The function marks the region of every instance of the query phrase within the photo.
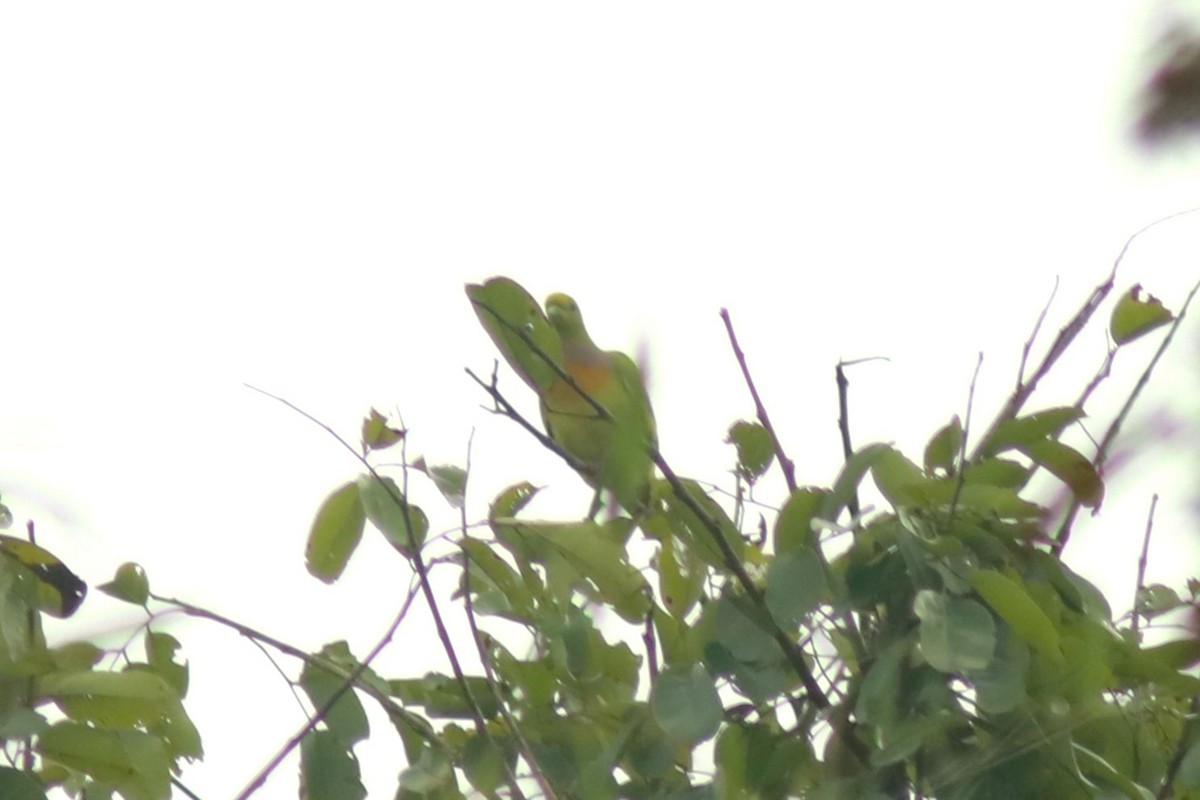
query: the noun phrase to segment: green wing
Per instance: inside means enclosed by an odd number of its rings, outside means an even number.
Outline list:
[[[562,346],[559,336],[546,317],[541,307],[520,284],[506,277],[495,277],[481,284],[467,284],[465,290],[483,327],[512,369],[536,392],[542,393],[559,375],[547,361],[547,357],[557,364],[562,364]]]

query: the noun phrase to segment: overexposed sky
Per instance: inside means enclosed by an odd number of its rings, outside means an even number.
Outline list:
[[[837,4],[755,3],[205,3],[5,4],[0,16],[0,494],[20,520],[35,518],[41,539],[94,586],[126,559],[144,563],[155,591],[206,605],[307,649],[343,637],[364,654],[399,605],[408,569],[376,536],[332,589],[306,576],[302,544],[319,501],[358,467],[323,431],[241,385],[245,382],[289,398],[352,440],[368,407],[400,411],[411,430],[410,456],[461,464],[473,430],[472,518],[507,484],[524,479],[549,486],[531,511],[548,516],[582,513],[589,494],[579,481],[509,424],[488,415],[462,367],[488,372],[495,355],[462,294],[462,283],[507,273],[540,297],[557,289],[574,293],[599,344],[645,354],[665,457],[682,473],[720,481],[732,458],[722,439],[729,422],[752,411],[716,311],[726,305],[803,483],[830,483],[839,463],[833,366],[839,358],[889,357],[851,372],[855,440],[894,440],[915,456],[936,427],[963,410],[977,352],[985,352],[975,410],[993,412],[1011,386],[1020,346],[1059,277],[1046,332],[1055,331],[1107,271],[1128,235],[1152,220],[1200,204],[1200,160],[1184,149],[1148,157],[1131,140],[1135,96],[1166,4],[1014,2],[987,8],[944,2]],[[190,707],[209,755],[183,778],[205,799],[232,796],[303,720],[286,687],[257,650],[207,625],[174,625],[193,667]],[[1152,457],[1108,488],[1113,500],[1072,546],[1072,563],[1126,602],[1149,493],[1162,491],[1161,530],[1183,525],[1184,487]],[[1138,281],[1174,306],[1197,276],[1200,217],[1167,222],[1132,247],[1119,286]],[[378,671],[397,676],[443,668],[422,610],[405,623]],[[139,617],[96,593],[59,636],[106,632],[119,645]],[[391,796],[400,744],[377,716],[373,746],[362,751],[373,796]],[[1148,426],[1195,357],[1196,325],[1162,368],[1177,375],[1147,396]],[[1094,414],[1118,401],[1154,345],[1144,341],[1120,363]],[[1195,571],[1195,558],[1162,536],[1150,567],[1174,582]],[[439,530],[457,523],[428,485],[413,490]],[[1073,368],[1076,386],[1104,354],[1098,330]],[[286,766],[259,796],[295,797],[295,766]],[[506,386],[531,414],[536,404],[510,375]],[[1036,407],[1073,398],[1069,379]]]

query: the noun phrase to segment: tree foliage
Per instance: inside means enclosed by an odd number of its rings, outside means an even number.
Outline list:
[[[1200,798],[1200,737],[1195,724],[1200,642],[1194,635],[1148,645],[1145,626],[1161,615],[1195,607],[1200,587],[1140,586],[1136,609],[1117,617],[1100,590],[1071,570],[1061,557],[1078,510],[1102,504],[1107,451],[1143,381],[1087,454],[1071,443],[1099,374],[1072,405],[1038,408],[1035,392],[1114,288],[1115,270],[1050,342],[1040,363],[1024,364],[1012,396],[986,425],[962,408],[914,455],[881,443],[855,448],[843,414],[844,465],[824,486],[799,486],[726,315],[729,337],[756,411],[728,428],[735,461],[730,490],[678,476],[650,440],[644,443],[657,469],[648,503],[630,514],[614,503],[604,519],[529,519],[525,509],[538,490],[522,482],[495,491],[482,526],[468,523],[465,510],[470,468],[407,458],[406,432],[373,409],[363,421],[358,451],[365,469],[320,502],[304,551],[309,572],[320,582],[338,582],[365,534],[381,533],[414,575],[408,601],[374,650],[360,659],[341,641],[309,654],[206,610],[154,595],[141,568],[128,564],[101,590],[130,604],[169,607],[228,626],[302,662],[296,681],[312,705],[311,719],[241,796],[250,797],[291,748],[299,751],[303,798],[365,797],[354,748],[371,735],[363,702],[379,704],[395,728],[403,755],[397,798],[784,798]],[[78,579],[42,548],[10,536],[0,547],[0,732],[10,762],[0,769],[0,797],[40,799],[54,786],[74,796],[161,800],[186,783],[185,763],[202,756],[199,736],[184,710],[189,670],[177,657],[178,643],[149,616],[140,643],[113,656],[86,642],[47,647],[41,615],[70,613],[83,597]],[[562,351],[536,303],[513,280],[497,279],[467,289],[477,315],[521,380],[534,390],[556,379]],[[370,665],[419,596],[431,614],[452,668],[447,674],[380,676]],[[1110,355],[1157,329],[1162,353],[1182,318],[1134,286],[1113,304]],[[528,429],[532,442],[572,459],[514,409],[494,371],[489,381],[471,374],[496,411]],[[1055,513],[1033,499],[1030,481],[1039,472],[1056,480],[1070,501]],[[429,479],[446,501],[430,514],[409,500],[409,482]],[[436,597],[428,576],[435,562],[459,575],[454,597]],[[771,469],[780,471],[787,494],[768,501],[755,492]],[[472,640],[452,641],[444,619],[465,614]],[[458,513],[449,535],[431,536],[432,518]],[[500,635],[492,620],[516,623],[526,638]]]

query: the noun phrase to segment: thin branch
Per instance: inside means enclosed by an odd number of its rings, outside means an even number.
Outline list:
[[[1037,319],[1029,336],[1023,346],[1021,358],[1018,369],[1017,380],[1017,388],[1019,389],[1023,383],[1028,359],[1033,345],[1039,333],[1059,288],[1060,282],[1060,276],[1056,275],[1053,288]]]
[[[654,450],[651,454],[655,464],[663,474],[674,494],[699,519],[717,547],[727,568],[734,576],[743,590],[758,607],[765,608],[765,600],[761,590],[749,575],[722,534],[719,524],[705,511],[691,494],[658,451]],[[798,645],[772,621],[772,635],[779,645],[810,696],[810,700],[821,709],[829,708],[830,702],[827,695],[817,682],[806,662]]]
[[[848,396],[849,382],[845,372],[845,367],[880,359],[880,357],[873,357],[848,361],[839,361],[835,369],[836,382],[838,393],[839,419],[838,423],[843,449],[843,458],[848,461],[854,453],[853,449],[849,427]],[[852,519],[858,518],[861,511],[856,489],[851,495],[847,503],[847,509],[850,513]]]
[[[1101,472],[1108,455],[1108,451],[1157,365],[1169,347],[1175,335],[1186,316],[1190,305],[1200,287],[1200,282],[1196,282],[1186,297],[1177,316],[1148,364],[1141,374],[1133,389],[1101,440],[1092,462],[1096,469]],[[1071,528],[1081,506],[1079,498],[1073,498],[1066,515],[1054,539],[1051,551],[1056,556],[1061,554],[1070,538]]]
[[[572,468],[579,472],[586,472],[586,467],[533,425],[511,405],[498,389],[496,373],[493,373],[491,384],[486,383],[469,368],[465,368],[465,372],[492,398],[498,411],[496,412],[513,420],[539,441],[545,447],[560,457]]]
[[[470,480],[474,429],[467,443],[466,465],[463,484],[463,500],[459,507],[462,542],[460,549],[462,565],[464,610],[483,670],[486,682],[496,701],[498,710],[521,751],[545,797],[549,800],[555,800],[556,794],[541,770],[533,755],[532,749],[516,721],[512,716],[502,695],[492,667],[491,660],[484,645],[483,635],[478,627],[474,610],[470,578],[469,557],[465,547],[470,538],[469,527],[466,515],[466,498]],[[512,796],[521,800],[525,799],[517,778],[508,759],[502,759]]]
[[[981,352],[977,356],[977,361],[969,389],[962,438],[960,445],[958,474],[953,495],[951,501],[947,523],[947,529],[952,527],[961,493],[965,483],[965,474],[967,465],[966,452],[972,418],[974,397],[978,379],[983,361],[985,355]]]
[[[328,425],[284,398],[280,397],[248,384],[243,385],[277,401],[301,415],[326,431],[367,469],[372,476],[389,494],[401,512],[410,541],[409,553],[406,554],[417,575],[419,586],[429,608],[437,634],[449,661],[455,679],[471,712],[476,729],[481,736],[486,734],[486,724],[481,710],[471,693],[442,616],[428,576],[428,570],[420,549],[413,538],[414,529],[408,504],[405,497],[397,495],[390,484],[383,479],[367,459],[357,451]],[[407,482],[407,467],[405,463],[404,474]]]
[[[1153,525],[1154,516],[1159,496],[1155,493],[1152,498],[1147,518],[1143,541],[1137,567],[1137,578],[1131,624],[1136,642],[1139,631],[1141,615],[1140,610],[1140,601],[1145,585],[1145,575],[1148,563],[1148,552]]]
[[[794,462],[785,453],[777,434],[759,394],[748,367],[746,359],[737,339],[728,310],[723,307],[719,313],[724,323],[732,349],[756,408],[756,415],[770,436],[775,455],[784,475],[786,485],[790,493],[797,490]]]
[[[368,654],[343,678],[342,682],[326,701],[286,743],[247,785],[235,800],[246,800],[263,785],[269,776],[315,727],[322,720],[326,718],[335,704],[342,698],[344,694],[355,686],[361,676],[386,645],[390,643],[401,622],[406,616],[416,594],[411,588],[401,608],[384,634]]]
[[[1144,226],[1129,237],[1118,254],[1105,281],[1093,289],[1091,294],[1073,318],[1061,329],[1033,374],[1027,381],[1020,381],[984,436],[980,439],[973,457],[978,457],[981,448],[998,426],[1010,419],[1015,418],[1039,384],[1082,331],[1092,316],[1114,287],[1116,274],[1132,243],[1150,229],[1178,217],[1200,211],[1200,206],[1175,213],[1158,219]]]

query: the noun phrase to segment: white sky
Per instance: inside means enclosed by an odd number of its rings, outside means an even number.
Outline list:
[[[600,345],[646,352],[664,453],[680,473],[718,480],[730,463],[725,427],[752,412],[716,312],[727,306],[803,483],[830,483],[839,463],[833,367],[839,358],[890,357],[851,372],[855,441],[894,440],[916,457],[932,430],[963,409],[976,352],[986,353],[975,408],[989,414],[1011,385],[1019,349],[1058,275],[1062,282],[1046,328],[1053,332],[1105,274],[1128,234],[1156,218],[1200,204],[1200,161],[1181,150],[1150,159],[1131,143],[1132,101],[1161,21],[1156,3],[1008,3],[983,9],[947,2],[842,4],[548,3],[194,3],[4,4],[0,26],[0,493],[19,519],[35,518],[41,539],[95,586],[127,559],[146,565],[154,590],[209,606],[305,648],[344,636],[363,654],[398,606],[408,569],[374,536],[335,588],[312,581],[303,570],[303,543],[316,505],[357,466],[323,431],[243,387],[245,381],[289,398],[352,439],[367,408],[399,409],[412,430],[410,455],[460,464],[474,429],[473,517],[506,484],[523,479],[550,485],[534,512],[570,516],[588,503],[583,485],[511,426],[478,410],[483,399],[461,370],[489,371],[494,354],[462,294],[462,283],[508,273],[540,297],[559,289],[575,294]],[[232,796],[302,721],[287,688],[258,651],[207,625],[172,626],[193,666],[189,709],[204,734],[208,758],[183,777],[205,799]],[[1114,479],[1103,515],[1077,532],[1070,560],[1126,607],[1149,494],[1164,493],[1150,573],[1178,584],[1198,563],[1169,537],[1185,523],[1186,484],[1170,475],[1169,447]],[[1139,281],[1174,306],[1195,278],[1200,218],[1183,218],[1152,231],[1130,253],[1120,285]],[[444,668],[422,611],[406,623],[378,669],[396,677]],[[392,795],[400,743],[377,715],[372,747],[361,750],[373,797]],[[95,592],[78,619],[57,635],[129,634],[138,617]],[[1153,346],[1145,342],[1119,365],[1093,416],[1119,399]],[[1183,387],[1194,363],[1195,324],[1163,368]],[[1167,380],[1149,394],[1139,426],[1185,395]],[[426,485],[414,492],[441,530],[456,520]],[[284,767],[259,797],[295,797],[295,767]],[[1075,366],[1090,371],[1104,353],[1098,330]],[[523,386],[509,377],[506,387],[534,412]],[[1068,390],[1033,406],[1069,400]]]

